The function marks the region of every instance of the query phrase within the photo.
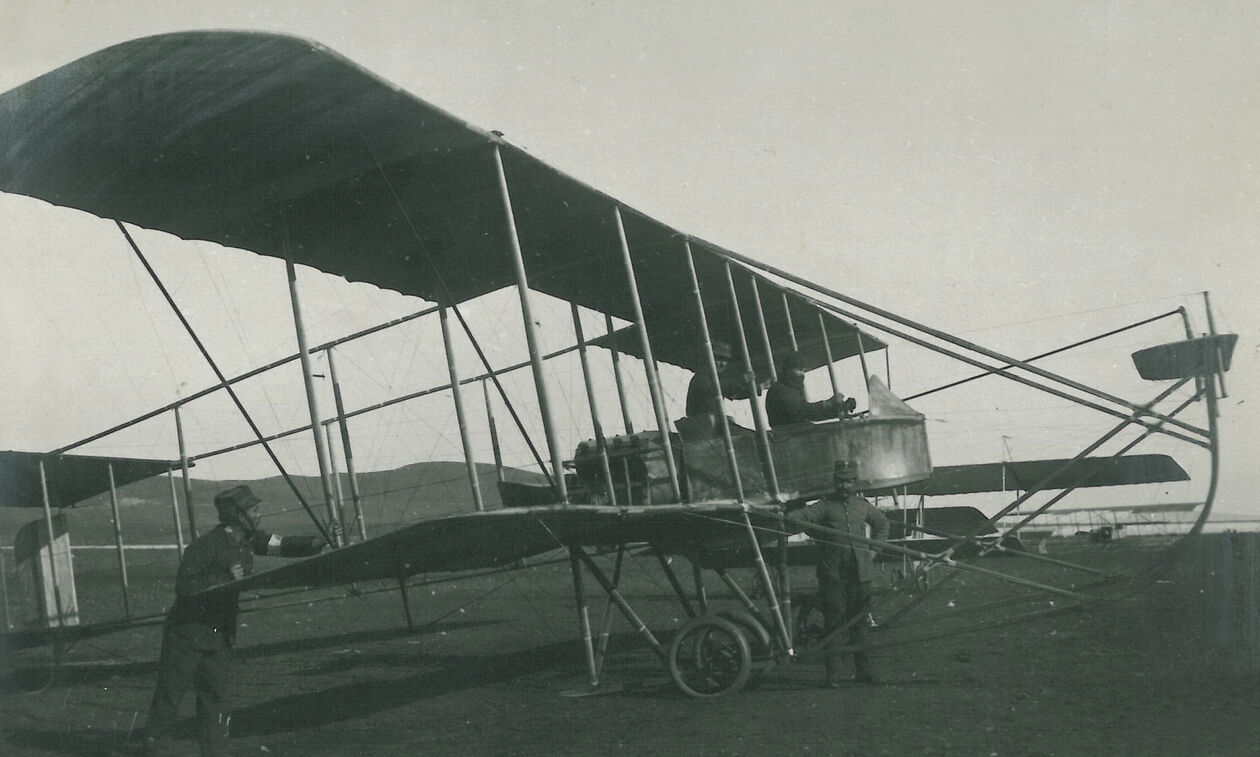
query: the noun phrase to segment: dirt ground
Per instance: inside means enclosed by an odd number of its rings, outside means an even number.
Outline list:
[[[1260,755],[1260,656],[1255,627],[1258,541],[1254,535],[1204,538],[1176,567],[1132,596],[1093,609],[884,649],[877,654],[887,685],[818,689],[821,667],[802,663],[777,667],[759,688],[712,701],[688,700],[671,685],[666,671],[619,615],[613,625],[612,649],[597,696],[570,696],[587,688],[567,562],[512,572],[427,583],[417,577],[411,591],[416,630],[407,632],[397,590],[372,586],[360,597],[325,591],[246,602],[237,657],[233,750],[237,755],[586,755],[590,754],[785,755]],[[153,685],[161,629],[153,626],[77,643],[51,681],[46,672],[47,650],[28,650],[8,655],[0,695],[0,737],[5,755],[133,754]],[[633,561],[623,581],[628,597],[663,641],[683,617],[654,561]],[[1086,546],[1114,565],[1151,557],[1156,547],[1121,542]],[[986,586],[961,583],[939,594],[952,608],[981,603]],[[133,603],[159,605],[169,587],[168,560],[151,567],[156,580]],[[181,745],[194,755],[190,700],[185,705]],[[793,576],[796,588],[812,587],[812,575],[804,568]],[[591,607],[597,625],[603,597]]]

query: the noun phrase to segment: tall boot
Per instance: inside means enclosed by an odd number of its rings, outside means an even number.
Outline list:
[[[825,675],[822,686],[826,688],[839,688],[841,684],[841,658],[838,656],[830,656],[825,659]]]
[[[855,680],[860,683],[876,685],[882,683],[882,679],[867,652],[858,650],[854,655]],[[853,625],[850,632],[850,643],[855,646],[860,646],[867,643],[870,617],[865,608],[861,613],[860,617]],[[862,606],[866,606],[865,599]]]
[[[855,673],[855,680],[860,683],[875,685],[883,684],[883,680],[878,672],[877,668],[865,652],[856,652],[854,655]]]

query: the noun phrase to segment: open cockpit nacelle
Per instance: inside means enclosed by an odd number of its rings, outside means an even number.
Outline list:
[[[836,461],[847,460],[858,463],[860,489],[882,489],[926,479],[932,472],[923,416],[870,416],[781,427],[768,432],[769,461],[761,449],[755,432],[727,420],[730,443],[707,417],[687,417],[675,422],[679,431],[670,434],[669,452],[655,431],[608,438],[601,449],[598,439],[580,443],[574,456],[572,497],[583,497],[589,503],[628,506],[674,503],[665,456],[672,452],[679,475],[682,499],[686,502],[741,500],[760,503],[815,498],[832,490],[832,472]]]

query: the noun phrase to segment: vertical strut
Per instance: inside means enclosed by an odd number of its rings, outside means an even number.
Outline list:
[[[170,485],[172,511],[177,545],[177,554],[176,556],[177,564],[182,558],[185,548],[179,512],[177,491],[173,471],[174,470],[168,469],[168,477]]]
[[[776,362],[769,337],[757,280],[755,276],[750,277],[758,328],[767,362],[770,380],[774,382],[778,380]]]
[[[771,611],[775,627],[786,650],[789,655],[793,654],[791,639],[784,620],[778,598],[753,527],[747,509],[742,514],[746,532],[749,537],[755,561],[756,568]]]
[[[189,469],[189,460],[186,449],[185,437],[183,431],[180,408],[178,404],[174,409],[174,413],[176,424],[177,440],[180,456],[183,489],[191,539],[195,539],[198,535],[191,486],[191,481]]]
[[[336,367],[333,348],[329,347],[326,352],[330,378],[333,386],[334,398],[346,467],[347,476],[349,480],[352,501],[359,534],[361,540],[367,541],[366,526],[362,505],[362,500],[358,484],[347,420]]]
[[[311,367],[310,356],[296,282],[296,267],[286,238],[285,247],[285,260],[301,368],[315,446],[320,478],[333,545],[338,548],[344,545],[344,534],[338,513],[334,505],[328,470],[328,454],[323,437],[320,432],[320,415]]]
[[[818,324],[826,358],[828,373],[832,390],[833,396],[840,394],[835,368],[833,362],[833,358],[826,327],[824,314],[820,309],[817,313],[818,319]]]
[[[662,392],[645,320],[636,277],[620,210],[614,207],[614,218],[623,260],[624,269],[628,282],[637,330],[642,344],[643,362],[649,385],[649,390],[664,451],[673,502],[681,502],[681,491],[677,467],[674,457]]]
[[[48,540],[49,575],[53,585],[53,595],[58,627],[66,625],[66,620],[56,562],[55,543],[55,535],[51,513],[51,505],[48,491],[44,460],[40,457],[39,464],[39,472],[42,497],[43,511]]]
[[[764,617],[755,603],[738,583],[734,577],[730,575],[729,571],[724,568],[719,568],[714,571],[722,581],[728,588],[737,601],[752,615],[764,624]]]
[[[1225,383],[1225,375],[1224,357],[1219,344],[1215,347],[1216,361],[1216,369],[1207,379],[1217,381],[1220,388],[1219,395],[1220,399],[1228,398]],[[1214,337],[1217,335],[1208,292],[1203,292],[1204,305],[1210,336]]]
[[[618,589],[609,581],[607,577],[581,547],[572,547],[573,551],[600,584],[604,590],[622,612],[630,623],[658,657],[664,660],[668,657],[665,649],[646,626]]]
[[[634,434],[634,428],[629,409],[624,383],[620,359],[620,352],[615,338],[610,340],[610,354],[616,388],[626,434]],[[606,332],[610,335],[614,334],[614,330],[611,316],[605,313]]]
[[[593,644],[592,631],[582,578],[580,559],[571,547],[570,552],[570,563],[574,586],[575,597],[589,678],[589,683],[592,688],[598,686],[598,675]]]
[[[610,505],[616,505],[615,488],[611,473],[606,441],[603,431],[596,400],[589,364],[586,345],[577,303],[570,303],[576,338],[578,344],[580,361],[596,444]]]
[[[474,502],[475,511],[483,511],[485,507],[483,500],[472,447],[460,385],[460,379],[453,349],[446,306],[439,306],[439,318],[452,394],[465,461],[467,475]]]
[[[487,419],[497,480],[499,482],[504,481],[504,470],[502,456],[495,417],[486,380],[482,380],[482,386],[485,403]]]
[[[855,324],[853,326],[857,344],[859,357],[864,379],[863,384],[864,387],[869,387],[870,381],[870,375],[866,359],[866,355],[863,343],[862,334]]]
[[[780,293],[785,316],[785,320],[789,342],[792,350],[798,350],[798,344],[792,316],[786,291]]]
[[[777,501],[780,494],[776,472],[764,417],[758,401],[759,391],[744,328],[742,316],[734,284],[730,262],[726,261],[724,266],[726,279],[730,297],[736,332],[744,361],[745,372],[748,377],[750,393],[749,401],[753,416],[758,441],[763,457],[772,498]]]
[[[610,636],[613,600],[609,596],[602,613],[598,647],[596,653],[596,669],[597,675],[602,669],[602,665],[605,657]],[[619,543],[611,585],[616,588],[619,584],[625,551],[625,543]]]
[[[718,403],[721,403],[721,377],[718,372],[712,350],[707,317],[695,267],[694,258],[689,241],[683,240],[691,286],[697,309],[697,319],[700,330],[709,378],[719,395]],[[717,423],[721,431],[726,453],[736,490],[737,501],[742,503],[745,499],[741,476],[726,414],[723,412],[718,414]]]
[[[781,510],[777,517],[777,525],[779,533],[778,542],[778,563],[779,595],[785,623],[789,638],[794,638],[794,632],[791,593],[791,584],[788,540],[785,515]]]
[[[405,565],[399,564],[397,568],[398,572],[397,581],[403,606],[407,627],[409,632],[414,632],[415,628],[409,597],[409,591],[407,583],[407,576],[405,570]]]
[[[332,421],[323,423],[326,444],[328,452],[330,480],[333,488],[333,499],[339,522],[344,523],[345,518],[344,497],[337,460],[336,450],[333,440],[333,434]],[[345,535],[346,542],[350,541],[348,531]]]
[[[113,463],[109,462],[107,468],[110,491],[110,501],[120,574],[125,617],[130,618],[129,591],[129,584],[124,549],[122,527],[119,512],[119,508]]]
[[[9,597],[7,581],[7,572],[5,568],[3,551],[0,551],[0,596],[2,596],[3,606],[3,614],[4,630],[8,631],[11,627],[11,622],[9,612]]]
[[[547,389],[540,350],[530,302],[530,291],[510,194],[500,150],[496,144],[493,153],[494,161],[506,222],[509,247],[521,308],[525,334],[544,431],[551,458],[553,479],[552,483],[561,502],[568,503],[568,495],[560,449],[558,442]]]
[[[1182,319],[1186,339],[1189,340],[1194,338],[1193,330],[1186,307],[1182,304],[1178,309]],[[1196,395],[1196,399],[1203,394],[1203,379],[1202,375],[1196,373],[1195,377]]]
[[[666,555],[662,552],[657,544],[652,543],[651,547],[662,569],[688,617],[693,619],[697,615]]]
[[[697,555],[691,559],[693,571],[693,579],[695,587],[696,595],[701,614],[708,614],[710,609],[708,599],[708,597],[703,578],[703,571]]]

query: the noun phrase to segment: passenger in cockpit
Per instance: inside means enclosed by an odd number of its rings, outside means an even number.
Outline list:
[[[852,398],[846,398],[839,392],[827,399],[814,402],[807,402],[804,385],[806,362],[804,356],[798,351],[791,351],[782,358],[777,382],[771,386],[766,396],[766,410],[770,427],[776,427],[812,421],[835,419],[854,410],[857,402]]]

